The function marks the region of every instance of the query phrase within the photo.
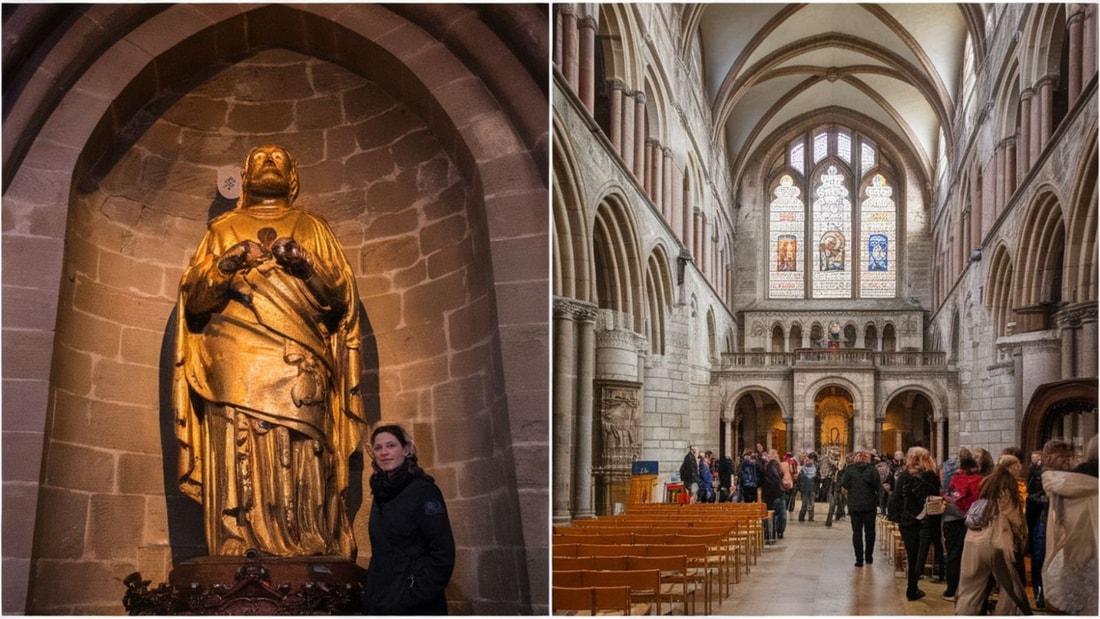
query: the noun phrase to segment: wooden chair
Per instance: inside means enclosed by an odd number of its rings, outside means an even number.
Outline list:
[[[658,569],[661,575],[661,586],[660,597],[669,602],[669,611],[676,601],[681,601],[684,606],[684,614],[695,614],[695,604],[697,587],[689,580],[689,567],[687,557],[683,555],[671,555],[669,556],[631,556],[625,557],[626,569]],[[689,596],[691,604],[690,611],[688,606]]]
[[[552,586],[552,610],[555,615],[580,615],[585,616],[608,615],[630,615],[632,608],[630,587],[626,586],[604,587],[564,587]]]

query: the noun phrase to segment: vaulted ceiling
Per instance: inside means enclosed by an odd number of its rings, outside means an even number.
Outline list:
[[[710,4],[687,5],[684,12],[685,42],[689,44],[696,32],[700,38],[704,84],[714,115],[716,138],[725,139],[735,177],[746,160],[778,129],[821,108],[846,110],[873,121],[892,133],[928,174],[932,174],[944,134],[949,135],[961,91],[964,52],[973,37],[981,51],[982,5],[936,4]]]

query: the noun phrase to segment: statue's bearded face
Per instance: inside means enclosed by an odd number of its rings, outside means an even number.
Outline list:
[[[247,170],[248,188],[253,194],[267,196],[285,196],[289,194],[292,162],[287,152],[278,147],[263,147],[255,150],[249,160]]]

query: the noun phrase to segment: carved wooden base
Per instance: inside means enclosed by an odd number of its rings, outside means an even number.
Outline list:
[[[150,581],[142,580],[140,573],[131,574],[126,580],[127,591],[122,600],[129,615],[276,615],[299,614],[359,614],[364,571],[351,561],[333,557],[298,557],[294,558],[210,556],[186,561],[176,566],[169,575],[169,582],[149,590]]]

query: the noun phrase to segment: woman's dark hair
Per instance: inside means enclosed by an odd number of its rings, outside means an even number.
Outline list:
[[[959,469],[967,473],[974,473],[978,471],[979,466],[977,461],[973,454],[968,450],[964,453],[960,450],[959,463]]]
[[[388,433],[394,436],[403,447],[408,447],[410,452],[406,459],[410,464],[410,469],[414,471],[419,469],[416,446],[412,438],[401,426],[395,424],[380,425],[372,430],[370,437],[370,444],[367,450],[370,457],[372,469],[377,473],[381,471],[375,461],[373,451],[373,444],[378,434],[383,433]]]

